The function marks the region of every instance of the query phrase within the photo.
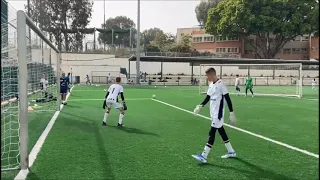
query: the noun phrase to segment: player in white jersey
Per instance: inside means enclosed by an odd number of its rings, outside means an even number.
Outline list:
[[[45,74],[42,74],[42,78],[40,80],[40,89],[44,92],[46,92],[47,87],[48,83],[48,79],[47,81]]]
[[[240,89],[239,85],[240,85],[239,75],[236,75],[235,83],[235,87],[237,92],[237,96],[240,95]]]
[[[125,113],[125,110],[127,110],[127,107],[125,103],[124,97],[123,88],[120,83],[121,83],[121,78],[119,77],[116,78],[116,83],[110,86],[106,95],[105,98],[103,106],[104,110],[107,106],[107,110],[105,113],[102,125],[106,126],[107,124],[107,117],[108,117],[111,110],[111,107],[113,107],[120,110],[120,114],[118,123],[118,127],[122,127],[123,126],[122,121],[123,118]],[[120,95],[123,104],[120,104],[118,101],[118,95]]]
[[[314,78],[312,81],[312,89],[316,89],[316,80]]]
[[[200,108],[204,106],[210,101],[210,114],[212,122],[211,123],[211,128],[209,133],[209,137],[208,141],[203,150],[202,154],[194,155],[191,156],[203,163],[207,163],[207,157],[214,143],[216,131],[218,131],[223,140],[228,151],[226,155],[221,156],[221,158],[227,158],[236,156],[236,154],[230,143],[227,135],[223,126],[224,122],[224,103],[226,100],[230,112],[229,123],[234,125],[236,120],[234,114],[231,100],[227,89],[225,85],[222,81],[217,78],[216,74],[216,70],[213,68],[209,68],[206,72],[207,79],[211,82],[208,89],[206,98],[204,100],[201,104],[196,106],[194,113],[196,115],[200,112]]]

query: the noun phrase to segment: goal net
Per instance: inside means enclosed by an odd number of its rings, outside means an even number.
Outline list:
[[[245,87],[246,79],[248,75],[252,78],[253,87],[253,91],[255,95],[267,96],[281,96],[302,97],[302,64],[200,64],[199,83],[199,93],[201,94],[206,93],[209,81],[208,83],[205,73],[207,69],[212,67],[215,68],[218,78],[222,79],[224,83],[228,86],[228,89],[231,94],[236,94],[236,90],[235,85],[236,75],[240,76],[239,77],[240,85],[240,94],[245,94]],[[247,93],[250,94],[250,91]]]
[[[2,44],[1,59],[1,171],[6,170],[23,168],[27,168],[28,162],[23,162],[20,159],[27,161],[28,151],[28,143],[33,146],[35,141],[28,142],[29,131],[33,135],[37,134],[32,130],[44,129],[49,121],[60,106],[58,92],[57,76],[60,68],[59,51],[51,45],[47,35],[44,35],[26,16],[24,12],[19,11],[15,24],[17,27],[10,29],[6,26],[1,25],[1,40]],[[41,131],[36,135],[40,136]],[[11,42],[15,42],[13,45]]]

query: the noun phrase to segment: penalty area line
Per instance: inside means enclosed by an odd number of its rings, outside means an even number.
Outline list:
[[[29,168],[31,168],[35,161],[37,157],[37,156],[41,149],[46,139],[54,124],[64,106],[62,103],[60,106],[60,111],[56,111],[55,113],[44,130],[34,146],[29,154],[29,165],[28,169],[20,170],[16,177],[15,176],[14,180],[24,180],[26,179],[29,172]],[[70,93],[68,93],[66,97],[66,102],[70,96]],[[71,87],[70,91],[71,93],[74,87],[75,86]]]
[[[292,146],[282,142],[274,140],[264,136],[248,131],[234,126],[227,124],[223,124],[228,127],[236,130],[253,136],[270,142],[287,148],[305,154],[319,159],[319,155],[308,151],[306,150],[300,149],[296,147]],[[152,100],[157,102],[168,106],[182,111],[186,112],[190,114],[193,114],[193,112],[179,107],[173,105],[156,99],[152,99]],[[201,117],[208,120],[212,120],[210,118],[199,114],[197,116]]]

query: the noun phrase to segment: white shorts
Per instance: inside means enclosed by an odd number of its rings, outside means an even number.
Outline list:
[[[212,120],[211,126],[215,128],[221,128],[223,126],[224,122],[224,118],[223,116],[220,120],[217,118],[211,118]]]
[[[106,104],[108,108],[111,108],[112,107],[116,109],[120,109],[123,108],[122,104],[119,103],[115,101],[106,101]]]

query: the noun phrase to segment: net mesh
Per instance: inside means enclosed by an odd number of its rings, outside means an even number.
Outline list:
[[[31,39],[27,38],[27,57],[28,91],[28,96],[29,108],[31,112],[50,111],[57,111],[57,87],[56,83],[57,65],[60,61],[56,59],[58,55],[57,52],[50,48],[50,46],[43,41],[32,29],[27,28],[27,36],[30,36]]]
[[[1,170],[15,169],[19,168],[19,123],[18,119],[19,113],[19,105],[17,100],[18,94],[18,68],[17,45],[17,25],[16,10],[14,9],[8,4],[8,13],[6,17],[2,17],[1,22],[1,89]]]
[[[27,119],[29,123],[30,134],[33,128],[46,128],[41,126],[38,124],[47,125],[42,122],[40,123],[30,123],[40,121],[49,122],[58,107],[56,78],[57,72],[57,64],[61,62],[58,59],[58,53],[52,49],[31,29],[27,26],[26,38],[27,42],[27,54],[25,59],[27,62],[27,73],[25,74],[28,80],[27,97],[19,97],[19,80],[18,76],[19,72],[18,47],[19,42],[17,38],[18,33],[16,28],[17,26],[17,18],[16,11],[10,15],[16,17],[9,21],[1,24],[1,108],[1,170],[19,169],[20,161],[19,133],[20,129],[19,122],[19,103],[18,99],[24,98],[28,100],[28,112]]]
[[[252,79],[253,91],[255,95],[278,96],[288,96],[301,97],[302,93],[301,75],[300,72],[301,64],[273,64],[250,65],[232,64],[224,65],[210,64],[206,65],[200,65],[199,86],[199,93],[205,93],[207,89],[208,82],[205,75],[206,70],[211,67],[215,68],[218,78],[222,79],[225,84],[230,87],[227,89],[232,93],[237,93],[235,88],[236,76],[237,75],[239,76],[239,80],[240,94],[244,94],[246,87],[246,79],[249,74]]]

